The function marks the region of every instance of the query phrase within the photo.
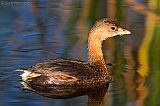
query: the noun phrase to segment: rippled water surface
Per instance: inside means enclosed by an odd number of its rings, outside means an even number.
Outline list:
[[[22,67],[26,68],[38,62],[43,61],[49,58],[67,58],[85,60],[87,61],[87,35],[89,30],[95,21],[104,17],[113,17],[118,19],[121,24],[132,32],[132,34],[120,37],[120,36],[109,39],[103,43],[103,50],[106,62],[113,64],[109,68],[115,80],[111,83],[104,99],[103,106],[156,106],[160,105],[160,45],[160,18],[159,14],[160,8],[158,4],[158,0],[148,0],[148,3],[143,0],[70,0],[45,0],[47,1],[39,0],[24,0],[20,1],[16,0],[0,0],[0,105],[3,106],[57,106],[87,106],[87,96],[83,96],[65,100],[61,99],[57,99],[47,98],[30,91],[22,91],[18,88],[22,86],[19,82],[18,78],[21,73],[13,71]]]

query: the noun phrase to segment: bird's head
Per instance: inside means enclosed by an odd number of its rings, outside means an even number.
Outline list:
[[[121,27],[119,23],[116,21],[118,20],[105,18],[103,19],[102,19],[96,22],[90,32],[90,35],[92,32],[92,35],[96,35],[97,36],[103,40],[108,39],[106,38],[112,37],[117,35],[121,35],[130,34],[131,32]]]

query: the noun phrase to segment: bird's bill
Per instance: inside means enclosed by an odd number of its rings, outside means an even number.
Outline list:
[[[128,30],[122,28],[118,28],[118,34],[121,35],[130,34],[132,33]]]

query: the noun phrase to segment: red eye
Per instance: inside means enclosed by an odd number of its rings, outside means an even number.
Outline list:
[[[113,27],[110,28],[113,30],[117,29],[113,26]]]

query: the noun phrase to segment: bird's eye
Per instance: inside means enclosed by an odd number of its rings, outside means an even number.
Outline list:
[[[117,28],[114,26],[112,26],[111,29],[114,30]]]

